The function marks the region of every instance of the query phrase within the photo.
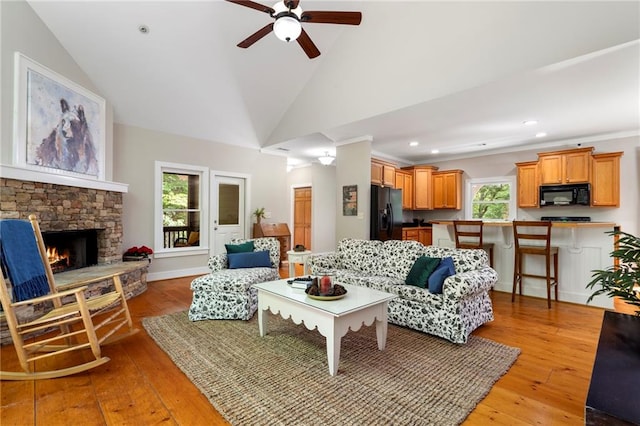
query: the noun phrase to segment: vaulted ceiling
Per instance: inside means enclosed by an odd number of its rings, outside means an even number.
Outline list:
[[[292,164],[307,162],[340,144],[361,138],[372,139],[374,154],[408,164],[487,153],[556,145],[573,141],[588,142],[620,135],[637,135],[640,130],[640,2],[552,2],[300,1],[301,9],[362,11],[362,25],[302,24],[322,54],[311,61],[296,42],[286,43],[269,34],[246,50],[235,45],[273,20],[270,15],[225,1],[29,1],[30,5],[113,107],[115,122],[218,142],[256,148],[288,156]],[[538,120],[535,126],[522,125],[525,120]],[[146,35],[138,31],[141,24],[148,28]],[[408,147],[410,140],[419,142],[418,147]]]

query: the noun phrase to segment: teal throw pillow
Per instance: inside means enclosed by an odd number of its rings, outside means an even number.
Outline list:
[[[254,241],[248,241],[243,243],[237,244],[225,244],[227,254],[236,253],[240,253],[253,252],[254,250]]]
[[[271,264],[268,251],[259,251],[255,252],[233,253],[227,255],[229,265],[229,269],[251,268],[258,267],[271,267]]]
[[[405,283],[408,285],[414,285],[423,288],[427,288],[427,282],[429,277],[436,268],[440,262],[440,258],[433,258],[424,256],[420,256],[415,262],[406,278]]]
[[[431,293],[437,294],[441,294],[443,291],[443,284],[446,278],[450,276],[455,275],[455,269],[453,259],[450,257],[446,257],[441,260],[438,266],[428,278],[428,288]]]

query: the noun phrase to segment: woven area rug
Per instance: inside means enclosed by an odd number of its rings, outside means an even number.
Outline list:
[[[185,312],[165,316],[145,318],[142,324],[149,334],[229,422],[235,425],[335,425],[403,424],[454,425],[461,423],[515,361],[520,351],[484,338],[472,336],[466,345],[457,345],[436,337],[389,324],[386,350],[378,351],[374,326],[361,328],[358,332],[350,332],[342,339],[340,363],[337,376],[329,376],[325,340],[318,332],[271,314],[268,320],[268,334],[262,339],[259,334],[256,314],[251,321],[231,320],[189,321]]]

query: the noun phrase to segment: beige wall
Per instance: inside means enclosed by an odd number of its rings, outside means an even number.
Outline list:
[[[336,155],[337,171],[337,184],[335,201],[336,205],[336,240],[338,241],[343,238],[354,238],[369,239],[370,201],[371,159],[371,140],[355,141],[345,145],[338,146]],[[342,187],[346,185],[358,185],[358,216],[342,216]]]
[[[313,226],[312,230],[313,236],[314,251],[319,252],[333,251],[336,247],[336,216],[334,212],[337,187],[336,180],[337,166],[325,166],[318,164],[311,165],[313,180],[313,205],[312,209],[313,221]]]
[[[114,134],[114,175],[117,180],[129,183],[129,192],[123,196],[124,207],[123,214],[124,242],[125,247],[144,244],[151,246],[153,242],[154,167],[156,161],[168,162],[207,167],[213,171],[249,175],[251,179],[246,221],[251,224],[250,212],[260,205],[271,213],[271,218],[265,220],[270,223],[289,222],[289,205],[287,193],[286,157],[262,154],[257,150],[236,147],[219,143],[163,133],[120,124],[116,124]],[[150,271],[150,280],[169,277],[200,274],[206,272],[207,254],[154,259]]]

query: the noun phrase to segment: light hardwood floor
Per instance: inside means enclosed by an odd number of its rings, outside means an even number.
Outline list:
[[[143,317],[167,314],[187,309],[191,300],[189,286],[192,276],[179,279],[151,282],[145,293],[129,301],[130,310],[140,331],[137,335],[104,348],[103,353],[111,358],[110,362],[93,370],[70,377],[50,380],[0,383],[1,406],[0,421],[1,425],[147,425],[156,424],[189,425],[227,424],[206,399],[145,332],[140,323]],[[583,425],[584,406],[603,315],[602,309],[565,303],[555,303],[547,310],[546,300],[522,297],[512,304],[508,293],[492,292],[496,320],[479,328],[474,334],[520,348],[522,352],[508,373],[498,381],[487,396],[467,418],[465,425],[503,424],[508,425]],[[0,352],[1,369],[18,369],[14,346],[3,346]]]

